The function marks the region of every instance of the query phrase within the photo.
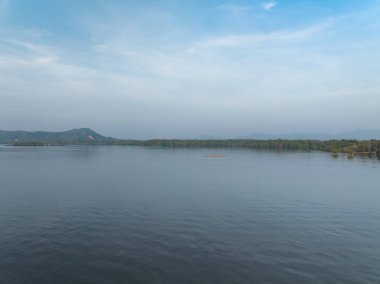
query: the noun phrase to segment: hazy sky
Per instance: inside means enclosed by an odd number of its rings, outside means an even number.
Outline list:
[[[0,0],[0,129],[49,130],[64,130],[81,127],[89,127],[103,134],[124,138],[177,137],[181,138],[205,135],[231,137],[258,132],[336,132],[363,128],[372,129],[379,128],[380,108],[380,0],[351,0],[201,1],[115,1],[77,0],[73,1],[35,0]]]

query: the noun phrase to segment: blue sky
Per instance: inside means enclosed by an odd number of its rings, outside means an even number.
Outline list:
[[[258,132],[337,132],[361,128],[378,129],[380,95],[380,2],[372,0],[343,0],[211,1],[112,1],[0,0],[0,129],[59,130],[81,127],[90,127],[104,134],[127,138],[175,137],[182,138],[204,135],[232,137]]]

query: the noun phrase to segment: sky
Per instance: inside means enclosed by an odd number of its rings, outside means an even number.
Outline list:
[[[102,134],[121,138],[192,138],[202,136],[229,137],[243,136],[258,132],[280,133],[295,132],[317,132],[332,133],[357,129],[379,129],[380,107],[380,0],[255,0],[223,1],[159,0],[153,1],[71,0],[0,0],[0,129],[60,131],[74,128],[89,127]]]

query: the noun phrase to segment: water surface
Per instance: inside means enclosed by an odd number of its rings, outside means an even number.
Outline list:
[[[380,283],[380,163],[377,159],[357,158],[350,160],[344,157],[333,159],[327,153],[278,152],[214,149],[174,149],[102,146],[96,147],[68,147],[14,148],[0,147],[0,283]],[[224,157],[204,157],[208,155],[224,155]]]

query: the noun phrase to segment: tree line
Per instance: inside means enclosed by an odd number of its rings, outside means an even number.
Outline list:
[[[53,146],[76,145],[108,145],[131,146],[159,147],[206,148],[242,148],[262,150],[290,150],[313,151],[323,151],[332,153],[334,156],[344,152],[350,156],[357,154],[362,154],[375,155],[380,159],[380,140],[368,140],[364,141],[352,140],[329,140],[325,141],[317,140],[291,140],[279,139],[267,140],[245,139],[231,139],[209,140],[164,139],[152,139],[150,140],[124,140],[102,141],[75,141],[69,140],[37,142],[29,141],[21,141],[12,143],[13,146],[44,146],[48,145]]]
[[[329,140],[325,141],[317,140],[286,140],[282,139],[266,140],[244,139],[207,140],[194,140],[172,139],[154,139],[150,140],[118,140],[113,143],[117,145],[143,146],[158,147],[181,147],[218,148],[246,148],[262,150],[284,150],[321,151],[330,152],[334,154],[345,153],[352,155],[356,153],[361,153],[376,154],[380,159],[380,140],[370,140],[366,141],[350,140]]]

